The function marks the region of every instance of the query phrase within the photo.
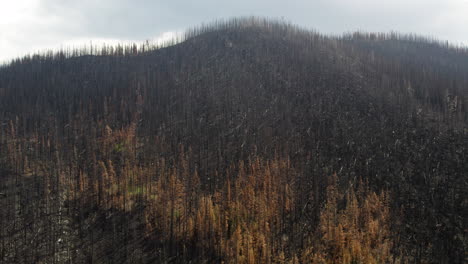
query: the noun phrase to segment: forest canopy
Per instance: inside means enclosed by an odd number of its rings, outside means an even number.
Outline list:
[[[329,36],[277,20],[258,18],[234,18],[187,30],[184,36],[162,46],[148,44],[95,47],[38,54],[16,59],[0,68],[0,238],[0,260],[7,263],[368,263],[466,263],[468,247],[468,196],[468,49],[432,39],[396,33],[357,33]]]

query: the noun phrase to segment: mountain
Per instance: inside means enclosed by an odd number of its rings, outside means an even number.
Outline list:
[[[275,20],[255,18],[239,18],[188,30],[182,41],[163,47],[152,47],[147,44],[51,52],[17,59],[0,68],[0,164],[1,260],[7,263],[355,263],[463,263],[467,261],[468,151],[468,49],[424,37],[394,33],[356,33],[339,36],[328,36]]]

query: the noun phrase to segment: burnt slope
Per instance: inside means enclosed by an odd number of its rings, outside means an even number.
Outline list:
[[[257,157],[269,160],[287,156],[298,175],[296,179],[298,199],[296,206],[303,209],[295,221],[310,224],[309,232],[313,235],[324,199],[328,176],[336,171],[343,187],[363,179],[374,190],[388,190],[392,193],[391,207],[395,216],[393,235],[399,242],[393,250],[410,261],[463,262],[466,245],[466,216],[462,212],[466,208],[468,127],[468,54],[466,50],[411,36],[361,34],[339,37],[329,37],[280,23],[268,21],[233,20],[227,23],[199,29],[188,34],[185,41],[173,46],[149,51],[138,51],[133,47],[118,51],[102,51],[100,55],[75,57],[67,54],[46,55],[18,60],[0,69],[0,117],[2,121],[2,166],[22,175],[36,165],[45,177],[51,176],[52,193],[61,193],[64,187],[58,184],[57,174],[76,182],[81,172],[91,179],[99,179],[98,162],[111,160],[118,175],[123,175],[128,167],[149,168],[162,157],[175,168],[182,149],[189,150],[188,166],[199,173],[202,193],[213,193],[226,184],[226,174],[239,160],[249,162]],[[82,243],[89,244],[89,234],[97,231],[105,242],[110,233],[98,228],[106,223],[105,217],[81,231]],[[117,131],[132,138],[128,145],[117,143],[108,150],[101,145]],[[90,205],[78,211],[106,213],[106,208],[96,209]],[[146,246],[161,247],[172,255],[175,249],[136,240]],[[122,213],[121,217],[135,223],[134,217]],[[312,202],[305,199],[311,193],[318,198]],[[144,212],[142,201],[134,215]],[[133,258],[118,255],[129,262]]]

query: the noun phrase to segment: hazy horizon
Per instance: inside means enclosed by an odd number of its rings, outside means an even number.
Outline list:
[[[211,0],[198,1],[197,3],[184,3],[180,1],[165,3],[144,0],[137,3],[127,0],[112,1],[108,0],[100,1],[84,0],[79,2],[52,0],[19,0],[11,3],[5,3],[0,13],[0,62],[7,62],[12,59],[36,52],[65,47],[81,47],[90,43],[97,44],[136,43],[148,40],[158,42],[166,40],[189,28],[220,19],[228,19],[233,17],[256,16],[283,19],[304,28],[313,29],[325,34],[340,35],[344,33],[357,31],[374,32],[391,32],[412,33],[423,36],[432,37],[442,41],[448,41],[454,45],[468,45],[468,37],[463,26],[468,24],[468,0],[430,1],[415,0],[409,3],[400,0],[396,1],[380,3],[368,0],[329,1],[319,0],[312,3],[298,0],[290,1],[285,5],[278,1],[256,1],[252,3],[243,0],[235,3],[222,3]]]

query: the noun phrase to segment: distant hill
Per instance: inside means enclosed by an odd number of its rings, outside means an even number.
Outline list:
[[[23,57],[0,68],[0,164],[1,260],[7,263],[238,263],[462,263],[467,262],[468,150],[468,49],[417,36],[394,33],[354,33],[337,37],[324,35],[275,20],[255,18],[238,18],[188,30],[182,41],[160,48],[143,45],[108,47],[85,51],[76,50]]]

